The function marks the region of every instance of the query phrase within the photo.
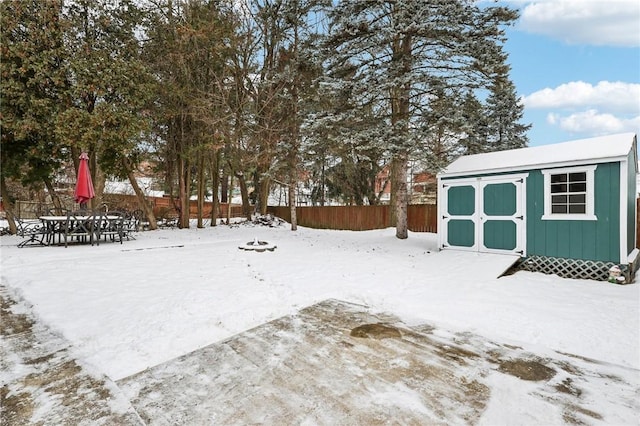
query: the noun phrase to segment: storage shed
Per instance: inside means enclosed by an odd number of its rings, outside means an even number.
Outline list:
[[[629,280],[634,273],[638,251],[636,247],[636,176],[638,171],[637,138],[632,132],[541,146],[464,156],[451,163],[438,177],[439,248],[520,255],[520,268],[578,278],[607,279],[609,270],[613,265],[620,265]]]

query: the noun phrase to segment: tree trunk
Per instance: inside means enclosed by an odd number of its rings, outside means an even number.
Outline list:
[[[7,188],[5,179],[4,175],[0,174],[0,195],[2,198],[2,203],[4,210],[10,213],[6,217],[9,227],[9,232],[14,236],[17,232],[17,227],[14,220],[14,205],[13,198],[10,194]]]
[[[296,232],[297,228],[297,218],[295,190],[293,183],[290,183],[288,187],[289,199],[290,206],[291,224],[291,230]]]
[[[179,161],[180,166],[179,199],[180,208],[179,217],[179,228],[184,229],[190,227],[189,218],[190,220],[190,185],[191,177],[189,161],[182,158]]]
[[[210,226],[216,226],[219,213],[220,205],[219,189],[220,185],[220,171],[219,169],[221,150],[217,149],[211,158],[212,192],[213,198],[211,214],[211,222]]]
[[[392,208],[395,213],[396,238],[405,239],[408,237],[408,224],[407,215],[408,207],[407,184],[408,152],[404,149],[399,148],[394,153],[392,159]],[[410,104],[409,100],[411,87],[409,82],[406,82],[392,89],[392,103],[391,107],[392,113],[392,125],[402,122],[402,133],[406,136],[409,131],[407,123],[410,111]],[[411,70],[412,52],[412,38],[410,34],[405,34],[401,38],[396,40],[393,47],[393,61],[400,64],[404,75],[409,74]]]
[[[224,203],[230,203],[228,195],[229,193],[229,177],[226,171],[224,171],[222,176],[221,185],[221,202]]]
[[[291,140],[292,144],[289,155],[289,164],[290,170],[289,181],[289,192],[291,223],[291,230],[296,232],[297,228],[296,193],[296,189],[298,177],[297,170],[298,163],[297,156],[299,149],[299,138],[298,105],[299,98],[298,91],[300,82],[299,77],[299,72],[294,73],[294,79],[291,91],[291,95],[293,103],[292,114],[293,115]],[[296,62],[298,59],[298,25],[294,26],[294,42],[293,49],[296,56]]]
[[[400,153],[395,155],[392,161],[393,162],[392,173],[393,173],[392,182],[395,183],[395,205],[391,206],[395,210],[396,224],[396,237],[400,239],[406,239],[408,236],[408,226],[407,213],[408,209],[407,190],[407,177],[408,157],[406,153]]]
[[[149,223],[149,229],[153,230],[157,229],[157,222],[153,210],[147,201],[145,196],[143,192],[138,184],[134,174],[131,165],[126,157],[123,157],[122,163],[127,173],[128,178],[136,195],[138,199],[138,203],[141,207]]]
[[[266,215],[267,211],[269,194],[270,190],[271,182],[270,178],[266,176],[263,176],[260,182],[259,189],[258,199],[260,204],[259,207],[259,211],[261,215]]]
[[[267,213],[269,189],[270,189],[270,179],[267,174],[267,168],[263,165],[259,163],[256,167],[253,177],[254,186],[256,194],[255,201],[255,211],[262,215]]]
[[[226,213],[227,221],[227,225],[230,225],[231,211],[231,202],[233,195],[233,175],[229,176],[228,193],[227,214]]]
[[[94,150],[89,153],[90,169],[93,185],[94,187],[95,197],[90,201],[92,209],[96,209],[100,207],[102,203],[104,190],[106,181],[106,177],[102,169],[99,165],[97,158],[97,154]]]
[[[198,165],[197,199],[197,228],[204,228],[203,221],[204,200],[205,196],[205,185],[206,183],[204,169],[204,153],[199,152]]]
[[[251,221],[251,207],[249,201],[248,190],[245,178],[244,179],[244,174],[240,173],[235,173],[236,178],[237,176],[239,186],[240,188],[243,214],[247,220]]]
[[[62,214],[63,207],[59,197],[54,188],[50,178],[44,176],[43,181],[51,198],[56,214]]]
[[[389,179],[390,185],[390,198],[389,202],[390,208],[390,212],[389,225],[392,227],[397,227],[397,211],[396,207],[398,190],[396,184],[397,180],[395,176],[396,175],[395,168],[397,167],[397,163],[392,159],[390,166],[390,175]],[[386,185],[386,180],[384,184]],[[384,192],[384,186],[383,189]]]

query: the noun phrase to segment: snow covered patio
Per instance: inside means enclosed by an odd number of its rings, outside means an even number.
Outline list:
[[[604,420],[603,412],[614,413],[616,406],[625,407],[605,420],[615,424],[632,423],[640,404],[631,400],[638,388],[622,379],[631,369],[563,354],[541,358],[518,347],[491,342],[470,333],[451,334],[427,325],[408,327],[390,314],[370,314],[366,307],[329,299],[300,311],[142,372],[117,382],[147,424],[257,424],[280,425],[293,424],[352,425],[399,424],[514,424],[523,423],[552,424],[560,422],[583,424]],[[539,409],[534,418],[528,417],[535,406]],[[594,410],[595,395],[599,411]]]
[[[635,424],[640,407],[639,294],[637,284],[621,286],[596,281],[570,280],[524,272],[498,279],[506,260],[503,256],[456,252],[435,252],[436,239],[434,234],[411,234],[409,240],[397,241],[392,230],[353,232],[300,229],[296,234],[286,229],[241,225],[233,227],[145,232],[125,246],[107,245],[88,251],[81,247],[16,249],[16,237],[2,237],[2,284],[18,303],[7,308],[13,313],[29,312],[66,343],[67,356],[108,384],[114,398],[110,404],[126,414],[132,406],[148,424],[240,424],[251,422],[330,424],[382,423],[397,419],[453,424],[561,424],[574,421],[589,424]],[[14,376],[33,367],[18,360],[13,365],[1,364],[2,399],[37,390],[39,403],[50,409],[62,403],[53,391],[20,386]],[[241,251],[237,246],[256,237],[279,245],[277,251],[260,253]],[[350,334],[357,326],[382,322],[391,327],[386,338],[364,337],[367,330]],[[517,376],[538,373],[532,381]],[[199,405],[187,414],[180,407]]]

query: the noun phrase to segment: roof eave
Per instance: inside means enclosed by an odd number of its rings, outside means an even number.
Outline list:
[[[487,169],[468,170],[449,173],[439,173],[437,176],[438,179],[484,174],[491,174],[515,172],[540,169],[555,168],[578,166],[592,164],[626,161],[628,154],[623,156],[614,156],[608,157],[556,162],[533,163],[519,166],[506,167]]]

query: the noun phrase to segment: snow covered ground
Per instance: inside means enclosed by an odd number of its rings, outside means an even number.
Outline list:
[[[640,393],[640,294],[638,284],[622,286],[586,280],[569,280],[535,273],[521,272],[497,279],[507,263],[504,256],[448,251],[436,252],[436,235],[412,233],[407,241],[396,240],[394,229],[360,232],[301,229],[292,233],[286,225],[277,228],[243,225],[184,230],[171,229],[136,234],[136,240],[118,244],[106,243],[99,246],[16,248],[19,237],[7,236],[0,237],[0,282],[18,297],[28,302],[41,320],[70,340],[78,357],[116,381],[267,322],[330,298],[368,306],[372,311],[393,313],[408,325],[429,324],[452,333],[469,332],[544,356],[558,351],[625,367],[627,381]],[[277,244],[276,251],[260,253],[238,250],[238,246],[256,238]],[[527,417],[535,420],[540,407],[524,407]],[[502,392],[497,384],[495,394]]]

